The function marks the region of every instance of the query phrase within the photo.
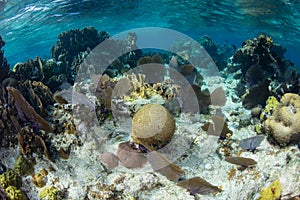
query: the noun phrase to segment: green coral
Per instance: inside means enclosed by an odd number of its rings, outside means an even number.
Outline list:
[[[24,193],[20,190],[13,186],[8,186],[5,190],[5,192],[9,200],[27,200],[27,199]]]
[[[34,162],[25,158],[22,156],[18,156],[18,157],[15,163],[14,168],[14,169],[18,175],[23,176],[21,175],[26,175],[30,174],[34,172]]]
[[[16,188],[20,188],[22,184],[22,182],[21,178],[16,171],[12,169],[8,169],[7,171],[0,175],[0,183],[4,189],[10,186],[15,186]]]
[[[260,193],[260,198],[259,196],[258,200],[276,200],[280,199],[281,188],[281,184],[279,180],[275,180],[275,181],[271,183],[268,187],[263,188]]]
[[[52,200],[56,200],[58,199],[58,195],[59,191],[54,187],[53,186],[50,186],[43,188],[40,193],[40,198],[43,199]]]
[[[266,104],[265,108],[261,114],[260,116],[260,120],[262,121],[272,114],[272,113],[277,107],[279,103],[277,99],[273,96],[269,96],[266,102]]]

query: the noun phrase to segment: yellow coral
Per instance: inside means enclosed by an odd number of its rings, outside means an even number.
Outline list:
[[[41,199],[56,200],[58,199],[58,191],[55,187],[51,186],[47,187],[46,187],[42,189],[40,193],[40,197]]]
[[[20,190],[13,186],[10,186],[6,188],[5,191],[6,194],[9,200],[25,200],[27,199],[24,193]]]
[[[258,200],[278,200],[280,198],[281,188],[281,184],[279,180],[275,180],[275,181],[271,183],[268,187],[263,188],[260,193],[260,198],[259,196]]]
[[[263,111],[260,116],[260,119],[261,121],[265,119],[266,116],[270,116],[274,110],[275,110],[279,103],[275,97],[273,96],[271,96],[267,99],[265,109]]]
[[[7,171],[0,175],[0,183],[4,189],[10,186],[14,186],[18,188],[20,188],[22,184],[22,182],[21,178],[17,173],[17,172],[12,169],[8,169]]]

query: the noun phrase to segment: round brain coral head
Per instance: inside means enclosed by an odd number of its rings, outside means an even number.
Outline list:
[[[150,150],[156,150],[166,145],[170,140],[174,134],[176,126],[175,127],[175,122],[173,117],[166,108],[161,105],[155,104],[149,104],[142,107],[134,116],[132,122],[132,134],[131,136],[134,142],[140,144],[144,146]]]
[[[300,140],[300,97],[298,94],[286,93],[281,99],[279,104],[276,108],[272,115],[265,122],[265,128],[268,133],[275,139],[278,144],[284,146],[290,144],[299,144]]]

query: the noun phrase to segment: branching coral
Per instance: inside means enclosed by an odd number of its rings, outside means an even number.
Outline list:
[[[292,143],[298,144],[300,141],[300,97],[298,94],[288,93],[281,98],[279,105],[276,108],[272,115],[265,121],[264,126],[265,129],[270,136],[275,139],[276,142],[280,145],[286,145]]]

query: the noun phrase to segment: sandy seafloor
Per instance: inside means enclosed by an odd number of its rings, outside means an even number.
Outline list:
[[[119,127],[108,118],[101,127],[92,128],[95,133],[100,132],[108,133],[113,132],[118,133],[104,144],[105,138],[100,138],[85,130],[86,135],[76,136],[72,134],[65,134],[53,137],[53,144],[63,145],[63,140],[68,147],[68,143],[73,143],[69,159],[60,159],[52,162],[45,158],[36,158],[35,172],[45,169],[53,168],[46,177],[46,186],[52,186],[65,193],[64,199],[93,199],[93,193],[96,199],[143,199],[212,199],[225,200],[238,199],[242,200],[258,198],[260,190],[279,178],[282,185],[281,195],[283,200],[300,193],[300,150],[295,146],[281,147],[272,145],[265,139],[254,153],[241,150],[238,146],[238,141],[256,135],[255,126],[258,120],[251,117],[250,111],[245,109],[240,102],[234,103],[231,98],[238,98],[234,90],[238,80],[233,79],[234,74],[226,77],[208,77],[207,88],[215,88],[221,82],[226,91],[227,102],[225,106],[221,108],[228,121],[229,128],[234,132],[230,138],[220,142],[216,136],[209,136],[200,127],[210,119],[212,115],[194,115],[182,113],[179,117],[175,118],[177,127],[175,135],[183,138],[190,144],[184,153],[175,161],[185,172],[185,177],[190,178],[198,176],[221,188],[222,192],[214,194],[203,195],[197,194],[193,196],[185,189],[180,187],[157,172],[152,172],[148,164],[139,170],[127,169],[120,164],[116,169],[109,169],[101,163],[100,154],[107,150],[114,152],[120,142],[130,140],[130,127]],[[251,158],[257,161],[257,165],[241,171],[238,166],[225,162],[221,146],[228,141],[233,149],[231,154]],[[32,175],[24,176],[22,190],[28,195],[29,199],[38,199],[41,188],[36,187],[32,182]],[[12,168],[19,153],[19,149],[1,149],[0,158],[7,167]],[[78,128],[86,130],[88,126],[83,120]],[[71,112],[62,114],[61,118],[71,119]],[[228,173],[236,171],[231,177]],[[75,145],[81,141],[82,145]],[[213,107],[210,112],[215,112]],[[231,115],[232,111],[236,114]]]

